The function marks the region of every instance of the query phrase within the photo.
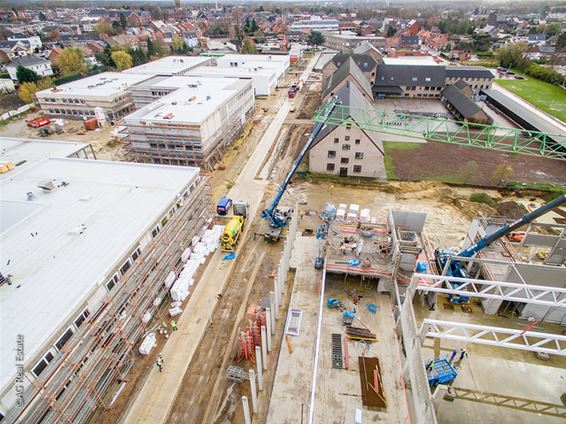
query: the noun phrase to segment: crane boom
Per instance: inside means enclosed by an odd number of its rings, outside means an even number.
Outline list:
[[[458,254],[458,256],[465,257],[470,257],[482,249],[488,246],[495,241],[502,237],[531,222],[550,211],[566,203],[566,195],[562,195],[554,200],[544,205],[530,213],[523,216],[512,223],[501,228],[490,235],[483,238]]]
[[[456,256],[461,257],[471,257],[500,238],[511,233],[522,226],[531,222],[550,211],[566,203],[566,195],[561,195],[556,199],[546,204],[532,212],[527,214],[510,224],[503,227],[491,234],[484,237],[466,249],[458,253],[454,250],[450,249],[437,248],[435,251],[435,256],[437,264],[440,270],[446,269],[446,275],[462,278],[469,278],[468,273],[461,262],[456,260],[450,259]],[[466,302],[470,299],[465,296],[455,295],[450,295],[450,303],[461,303]],[[462,283],[448,282],[445,283],[450,287],[457,287]]]
[[[271,227],[278,228],[283,228],[286,224],[286,217],[279,213],[277,207],[291,179],[298,168],[303,158],[310,148],[315,139],[322,129],[326,126],[326,122],[324,120],[320,120],[315,127],[309,137],[299,154],[293,163],[290,170],[281,184],[272,202],[269,207],[262,211],[261,216],[268,219]],[[322,117],[327,118],[331,115],[337,105],[342,104],[339,98],[334,96],[324,108]]]

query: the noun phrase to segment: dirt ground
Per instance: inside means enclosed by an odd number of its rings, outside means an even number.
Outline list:
[[[250,240],[244,246],[240,254],[240,262],[216,311],[213,320],[218,323],[200,345],[187,373],[168,423],[200,422],[237,423],[242,421],[240,401],[243,387],[226,380],[226,368],[233,363],[239,348],[237,336],[247,323],[242,313],[251,305],[257,305],[261,298],[267,295],[273,283],[270,274],[274,269],[280,253],[281,245],[269,245],[260,240]],[[474,189],[467,188],[457,189],[441,183],[396,183],[385,185],[381,188],[366,189],[343,186],[327,182],[314,183],[297,180],[282,204],[300,202],[303,209],[318,214],[328,201],[335,203],[356,203],[363,207],[369,207],[380,220],[384,220],[390,208],[424,212],[428,214],[425,230],[433,246],[455,246],[461,243],[466,233],[472,217],[478,214],[496,214],[495,210],[486,205],[473,203],[467,200]],[[502,197],[496,190],[487,192],[497,199]],[[243,362],[238,364],[246,370],[254,365]]]
[[[386,153],[390,156],[396,178],[402,180],[427,180],[450,181],[472,185],[490,187],[494,186],[499,182],[491,178],[495,170],[500,164],[506,164],[510,166],[513,172],[510,181],[566,184],[566,162],[552,159],[523,155],[514,156],[507,153],[491,150],[459,146],[436,142],[431,142],[424,144],[416,144],[414,149],[386,149]]]
[[[45,141],[51,140],[80,142],[91,145],[96,155],[97,159],[106,160],[114,160],[119,161],[125,159],[125,153],[122,143],[118,141],[113,141],[111,134],[116,127],[110,126],[92,131],[85,131],[82,121],[74,120],[64,120],[64,133],[60,134],[53,134],[47,137],[39,137],[38,130],[27,126],[25,121],[42,115],[36,112],[25,115],[17,119],[10,121],[7,125],[0,127],[0,136],[11,137],[37,139]]]

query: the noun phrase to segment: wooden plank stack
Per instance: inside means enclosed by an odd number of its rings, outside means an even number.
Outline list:
[[[359,340],[377,341],[377,337],[375,333],[373,333],[367,329],[362,327],[346,326],[346,333],[350,339]]]

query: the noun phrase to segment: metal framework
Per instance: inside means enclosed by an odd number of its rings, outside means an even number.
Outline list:
[[[492,393],[457,387],[452,387],[456,395],[458,400],[464,400],[501,407],[509,408],[521,411],[544,415],[557,417],[566,419],[566,406],[558,404],[554,404],[530,399]]]
[[[453,322],[430,319],[424,319],[420,329],[420,334],[426,334],[426,337],[446,339],[450,340],[523,350],[557,355],[562,356],[566,356],[566,337],[558,334],[543,333],[523,330],[471,324],[462,322]]]
[[[522,303],[537,304],[555,308],[562,307],[566,307],[566,288],[540,286],[536,285],[526,284],[453,277],[423,274],[414,274],[411,281],[416,284],[416,289],[420,291],[434,292],[444,294],[491,299]]]
[[[334,125],[360,128],[364,130],[393,134],[457,145],[498,150],[515,153],[520,153],[557,159],[566,160],[566,134],[552,134],[536,131],[457,121],[444,118],[430,117],[376,109],[356,108],[343,105],[337,106],[331,116],[325,117],[329,107],[328,103],[318,109],[312,119],[316,122],[323,122]]]

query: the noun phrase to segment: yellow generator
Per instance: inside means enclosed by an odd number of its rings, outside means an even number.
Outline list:
[[[239,238],[243,230],[245,220],[245,216],[234,216],[226,225],[222,234],[220,240],[221,247],[223,251],[234,252],[236,248]]]

